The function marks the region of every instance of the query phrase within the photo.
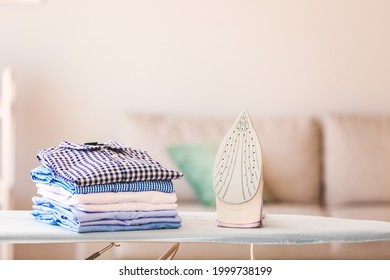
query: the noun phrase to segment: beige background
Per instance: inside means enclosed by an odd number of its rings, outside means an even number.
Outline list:
[[[130,111],[152,111],[197,114],[212,114],[235,115],[245,108],[253,115],[314,115],[320,117],[332,112],[353,112],[369,114],[388,114],[390,110],[390,2],[383,0],[276,0],[272,1],[226,0],[146,0],[142,1],[116,0],[45,0],[38,6],[0,5],[0,68],[10,66],[15,72],[17,84],[16,118],[17,124],[17,184],[15,194],[15,209],[31,209],[31,198],[36,190],[30,180],[29,170],[38,165],[35,156],[40,148],[56,145],[63,139],[78,142],[114,140],[119,130],[127,129],[117,125],[119,119]],[[41,250],[31,251],[19,249],[15,253],[21,258],[39,258]],[[74,250],[67,245],[62,249],[65,257],[72,256]]]

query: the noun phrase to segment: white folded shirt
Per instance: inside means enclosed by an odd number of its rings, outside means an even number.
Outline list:
[[[177,198],[176,193],[167,193],[155,191],[133,192],[108,192],[100,193],[78,194],[72,194],[63,188],[46,184],[37,183],[37,193],[43,196],[57,201],[67,205],[71,205],[81,210],[84,210],[76,206],[85,206],[90,204],[94,205],[107,204],[119,204],[133,202],[151,204],[172,204],[176,205]],[[171,210],[175,208],[167,208]],[[132,210],[131,208],[126,210]],[[152,208],[147,210],[153,210]]]
[[[124,203],[104,204],[93,204],[75,205],[71,206],[85,212],[101,212],[122,211],[140,211],[163,210],[176,210],[178,205],[175,203],[156,203],[134,202],[128,202]]]

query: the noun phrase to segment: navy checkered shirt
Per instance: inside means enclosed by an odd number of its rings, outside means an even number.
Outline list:
[[[165,168],[158,162],[151,157],[146,151],[123,146],[115,141],[110,140],[106,143],[102,144],[75,144],[68,141],[62,141],[59,146],[39,150],[37,157],[40,163],[51,170],[55,176],[78,186],[86,186],[111,183],[120,182],[128,182],[154,180],[168,180],[181,178],[183,175],[181,172]]]

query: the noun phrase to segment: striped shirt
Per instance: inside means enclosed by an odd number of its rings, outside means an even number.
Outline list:
[[[68,191],[73,194],[84,194],[106,192],[131,192],[154,191],[169,193],[175,192],[172,180],[159,180],[145,181],[123,182],[119,182],[104,184],[84,186],[77,186],[71,183],[55,177],[52,173],[51,170],[41,165],[35,168],[30,171],[31,178],[33,182],[52,185],[60,187]]]
[[[54,176],[78,186],[88,186],[122,182],[148,181],[159,180],[169,180],[181,178],[184,175],[178,171],[165,168],[145,151],[123,146],[115,141],[111,140],[104,144],[76,144],[66,141],[62,141],[59,146],[49,148],[40,150],[37,156],[38,161],[44,166],[50,169]]]

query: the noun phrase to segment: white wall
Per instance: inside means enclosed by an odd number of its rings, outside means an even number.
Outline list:
[[[253,115],[276,115],[297,114],[322,116],[333,111],[389,114],[390,110],[390,0],[276,0],[270,1],[230,0],[45,0],[38,6],[0,5],[0,67],[9,66],[13,68],[17,81],[17,184],[15,209],[31,209],[31,198],[35,193],[35,186],[30,182],[29,170],[38,165],[35,156],[40,148],[56,145],[64,138],[75,142],[104,141],[114,137],[117,130],[116,122],[128,111],[156,111],[198,114],[236,114],[245,108]],[[20,250],[19,257],[34,258],[32,251],[27,255]]]

